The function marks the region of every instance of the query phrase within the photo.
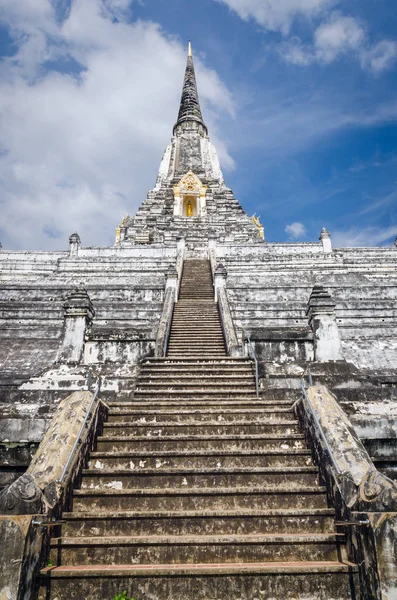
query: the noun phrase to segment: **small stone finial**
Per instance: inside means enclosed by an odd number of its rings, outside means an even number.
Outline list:
[[[321,240],[325,238],[326,237],[330,237],[330,233],[328,231],[324,226],[321,231],[319,239]]]
[[[397,236],[394,242],[394,245],[397,249]]]
[[[76,232],[74,232],[69,238],[69,242],[70,244],[74,243],[81,244],[81,242],[79,234]]]
[[[335,310],[336,305],[332,298],[330,294],[323,286],[319,285],[314,285],[309,300],[307,309],[306,314],[310,318],[317,314],[322,313],[333,314]]]
[[[227,275],[227,270],[224,264],[222,263],[218,263],[216,266],[214,274],[217,277],[221,277],[225,279],[226,279]]]
[[[78,250],[81,243],[80,237],[78,233],[76,232],[69,237],[69,256],[78,256]]]
[[[188,46],[188,57],[192,57],[192,47],[191,42],[189,39]]]
[[[322,242],[323,248],[324,253],[327,254],[332,253],[332,249],[331,236],[327,229],[323,227],[320,234],[319,239]]]
[[[67,296],[64,306],[65,316],[82,316],[83,311],[89,320],[93,319],[95,315],[95,311],[92,304],[91,300],[85,288],[81,284],[76,288]]]
[[[335,316],[336,305],[328,291],[322,285],[315,285],[312,290],[309,300],[306,314],[309,320],[309,325],[313,331],[314,337],[314,348],[315,360],[319,362],[324,362],[338,360],[343,360],[343,355],[340,336]]]

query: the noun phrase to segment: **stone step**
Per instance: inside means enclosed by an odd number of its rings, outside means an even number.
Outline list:
[[[251,377],[247,379],[232,381],[225,379],[218,381],[213,379],[207,380],[203,377],[196,380],[190,380],[183,378],[183,380],[164,380],[158,381],[151,379],[139,379],[136,389],[137,393],[144,391],[146,392],[150,390],[157,392],[164,391],[168,393],[174,390],[177,392],[191,392],[196,390],[200,392],[204,390],[212,393],[218,390],[224,392],[228,392],[233,391],[237,388],[239,392],[244,393],[244,391],[256,394],[255,388],[255,384]]]
[[[214,328],[212,330],[206,329],[207,330],[199,329],[188,329],[183,327],[179,330],[172,331],[169,340],[170,341],[172,340],[182,342],[207,342],[211,341],[216,342],[223,342],[224,338],[222,330],[220,327]]]
[[[218,315],[211,316],[207,314],[201,314],[193,308],[192,311],[194,318],[190,315],[185,316],[177,312],[174,315],[172,323],[171,333],[178,332],[183,332],[185,326],[190,331],[201,331],[205,333],[209,333],[222,331],[220,320]]]
[[[203,286],[205,285],[205,281],[201,283],[197,282],[197,287],[191,287],[185,286],[181,287],[180,292],[180,296],[179,298],[181,302],[191,299],[195,302],[199,300],[208,300],[214,303],[214,292],[213,288],[209,290],[200,290],[200,285]]]
[[[300,434],[277,436],[279,435],[215,436],[158,436],[150,438],[146,436],[139,437],[135,436],[98,436],[97,441],[97,451],[123,452],[130,450],[136,450],[140,452],[158,452],[158,450],[177,451],[185,450],[194,451],[220,451],[257,450],[261,451],[276,450],[280,452],[284,450],[305,448],[304,436]]]
[[[195,489],[185,488],[173,488],[109,489],[102,490],[88,489],[75,490],[73,496],[73,512],[86,511],[93,511],[101,513],[113,510],[219,510],[247,508],[254,509],[276,509],[327,508],[326,487],[317,486],[294,486],[294,488],[262,484],[258,487],[235,487]]]
[[[63,563],[70,565],[104,565],[121,564],[124,560],[125,564],[173,564],[216,563],[229,562],[286,561],[307,560],[334,561],[338,560],[339,547],[344,541],[344,534],[316,533],[311,534],[267,535],[262,534],[244,535],[204,535],[184,536],[166,535],[120,536],[116,537],[54,538],[51,542],[50,560],[57,566]]]
[[[189,310],[193,306],[197,306],[203,310],[206,310],[214,312],[218,312],[218,307],[217,303],[214,298],[214,291],[213,287],[210,291],[200,292],[199,296],[197,291],[185,290],[181,288],[178,300],[175,306],[178,310]]]
[[[223,341],[219,342],[213,340],[203,341],[198,339],[191,343],[188,341],[178,341],[170,339],[168,345],[168,351],[172,350],[176,351],[187,352],[191,355],[200,351],[201,351],[205,354],[216,353],[220,351],[220,350],[225,351],[225,345]]]
[[[224,348],[222,349],[212,349],[207,350],[202,349],[201,356],[203,358],[222,358],[223,356],[227,356]],[[189,356],[190,352],[189,348],[183,349],[184,348],[179,348],[167,353],[167,358],[175,358],[184,359]]]
[[[188,405],[184,407],[189,410],[204,409],[208,406],[209,408],[222,410],[224,406],[233,409],[243,409],[268,408],[276,410],[281,407],[290,408],[293,406],[293,399],[277,400],[267,400],[257,397],[248,399],[243,397],[236,399],[224,399],[217,397],[212,397],[198,400],[190,399]],[[111,407],[115,408],[119,407],[122,408],[141,409],[146,410],[146,408],[151,409],[174,408],[181,407],[180,399],[176,398],[175,399],[159,400],[152,401],[145,399],[141,401],[136,400],[128,401],[109,401],[107,404]]]
[[[274,421],[270,422],[265,422],[258,424],[255,422],[237,422],[223,423],[217,422],[194,422],[188,423],[166,422],[156,425],[148,423],[130,424],[128,422],[114,423],[105,423],[103,427],[103,436],[135,436],[139,437],[178,436],[228,436],[234,436],[251,435],[259,434],[264,435],[269,434],[283,436],[283,435],[300,434],[300,429],[297,420],[291,421]]]
[[[178,376],[174,371],[167,371],[159,373],[157,371],[153,372],[149,370],[140,373],[139,382],[148,382],[146,381],[158,382],[179,381],[181,378],[185,383],[201,381],[218,382],[254,382],[255,381],[251,370],[237,374],[229,373],[211,373],[205,372],[199,373],[188,371],[181,371]]]
[[[140,399],[148,398],[153,400],[158,399],[175,399],[179,398],[187,400],[193,399],[198,400],[210,399],[215,397],[220,400],[233,399],[241,398],[242,395],[245,395],[246,400],[257,398],[254,391],[248,391],[243,388],[237,388],[234,390],[222,388],[217,389],[205,388],[199,388],[192,390],[187,389],[181,390],[177,389],[173,390],[149,390],[138,388],[134,394],[134,398]]]
[[[215,334],[204,336],[197,333],[192,337],[188,335],[176,336],[171,335],[169,340],[169,344],[172,343],[180,345],[198,349],[202,347],[215,346],[223,345],[223,337],[220,333],[219,335]]]
[[[301,533],[334,533],[334,509],[327,509],[295,510],[291,509],[279,510],[261,510],[241,509],[237,511],[183,511],[111,512],[98,515],[92,512],[84,513],[63,513],[63,518],[66,522],[62,528],[62,535],[67,537],[78,536],[90,537],[103,536],[115,536],[124,535],[127,530],[130,535],[234,535],[288,533],[294,534]]]
[[[183,408],[189,410],[206,409],[207,407],[214,410],[219,409],[223,411],[224,406],[233,410],[238,409],[244,410],[249,409],[255,410],[256,408],[273,409],[277,410],[282,407],[291,408],[293,404],[293,400],[277,400],[277,401],[261,399],[260,398],[248,399],[242,397],[239,399],[231,400],[227,399],[223,400],[218,398],[206,398],[204,401],[200,400],[189,400],[189,404]],[[164,408],[177,408],[182,406],[179,398],[174,400],[154,401],[145,400],[141,402],[139,401],[122,402],[110,401],[107,403],[110,408],[135,409],[144,410],[148,409],[161,410]]]
[[[168,347],[178,348],[189,351],[189,354],[200,352],[203,350],[207,352],[213,350],[211,349],[218,351],[221,347],[224,350],[225,346],[223,338],[218,339],[209,339],[211,338],[203,339],[198,335],[191,341],[187,338],[170,338],[168,342]]]
[[[174,311],[172,325],[172,330],[176,329],[180,330],[185,325],[191,329],[197,329],[206,331],[210,331],[214,329],[221,329],[221,324],[219,316],[217,313],[213,313],[203,312],[193,307],[188,311],[181,311],[175,308]]]
[[[253,422],[258,423],[285,420],[293,420],[295,417],[294,412],[286,409],[272,410],[260,409],[248,411],[236,410],[229,409],[228,412],[223,413],[222,410],[215,411],[212,409],[200,412],[196,410],[166,411],[145,410],[141,411],[122,410],[116,411],[113,408],[109,413],[108,423],[116,423],[128,421],[131,424],[145,423],[155,425],[160,425],[166,422],[186,423],[192,421],[205,423],[209,421],[222,422]]]
[[[204,470],[194,466],[190,468],[184,467],[171,469],[167,467],[161,467],[153,469],[140,469],[138,473],[134,468],[127,471],[123,469],[108,471],[101,469],[84,469],[81,484],[81,489],[134,489],[157,488],[164,490],[170,488],[182,488],[194,490],[221,487],[257,487],[261,485],[282,486],[288,488],[293,491],[295,487],[304,485],[313,486],[319,483],[318,470],[315,466],[300,467],[296,466],[290,467],[245,467],[221,469]]]
[[[167,366],[160,366],[156,368],[146,367],[142,367],[139,377],[139,381],[151,379],[156,380],[166,380],[174,378],[182,378],[194,381],[202,378],[208,380],[223,380],[250,379],[254,382],[254,374],[250,365],[236,369],[232,369],[219,367],[206,367],[198,368],[188,365],[182,367],[169,365]]]
[[[144,360],[142,365],[155,365],[164,366],[164,364],[176,364],[187,363],[185,364],[197,363],[197,366],[207,366],[205,365],[214,366],[246,366],[247,364],[252,365],[252,361],[247,358],[234,357],[228,356],[224,359],[219,359],[218,356],[215,360],[209,359],[203,359],[199,356],[194,357],[190,357],[186,360],[177,361],[171,360],[167,357],[152,357]]]
[[[227,452],[212,452],[204,450],[200,453],[192,451],[182,451],[178,453],[164,451],[143,453],[138,451],[132,451],[115,453],[111,452],[91,452],[88,468],[102,469],[103,471],[115,469],[132,470],[139,473],[142,469],[177,468],[188,468],[192,466],[198,469],[235,469],[241,467],[249,468],[262,467],[293,467],[312,466],[311,453],[307,450],[301,450],[295,451],[290,449],[276,452],[243,451]]]
[[[87,565],[66,566],[42,569],[42,586],[40,591],[39,600],[49,600],[48,591],[59,600],[81,600],[85,598],[100,600],[113,598],[124,589],[128,596],[141,600],[148,598],[167,600],[235,600],[277,599],[281,597],[285,600],[310,600],[351,600],[354,580],[358,580],[357,567],[349,563],[336,561],[274,562],[267,563],[261,560],[257,563],[212,565],[204,564],[168,565],[126,565],[124,560],[120,565],[104,565],[100,567]],[[93,585],[98,592],[93,596]]]
[[[203,310],[196,306],[192,306],[188,308],[174,308],[173,319],[172,325],[178,324],[181,325],[186,324],[195,327],[195,326],[211,328],[213,326],[220,326],[220,320],[218,312],[214,311]]]
[[[216,335],[222,334],[222,328],[219,322],[211,325],[206,322],[204,323],[197,322],[193,323],[186,322],[186,323],[180,322],[182,323],[173,323],[171,335],[175,335],[189,337],[189,334],[194,333],[199,333],[203,335],[208,337],[211,335],[218,334]]]
[[[246,363],[237,365],[229,364],[219,364],[212,362],[207,364],[203,363],[197,365],[191,362],[172,361],[168,359],[169,363],[143,363],[141,367],[141,374],[144,375],[151,374],[155,375],[158,373],[165,374],[182,373],[194,375],[200,375],[204,373],[213,374],[235,375],[248,373],[253,375],[252,363]]]

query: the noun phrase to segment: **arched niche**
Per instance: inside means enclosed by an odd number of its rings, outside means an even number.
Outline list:
[[[183,199],[182,216],[187,217],[196,217],[197,215],[197,196],[193,195],[185,195]]]

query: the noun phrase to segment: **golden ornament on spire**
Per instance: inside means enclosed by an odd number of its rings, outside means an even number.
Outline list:
[[[192,46],[190,41],[189,39],[188,46],[188,56],[191,57],[192,57]]]

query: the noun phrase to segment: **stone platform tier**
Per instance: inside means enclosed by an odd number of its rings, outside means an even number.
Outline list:
[[[42,571],[40,599],[53,600],[110,599],[123,590],[136,600],[154,598],[164,600],[251,600],[265,598],[347,600],[355,597],[356,567],[345,560],[344,538],[335,526],[333,509],[329,508],[325,488],[320,485],[318,470],[314,466],[292,406],[295,398],[257,398],[251,362],[247,359],[227,357],[213,294],[209,266],[206,261],[186,261],[178,303],[174,313],[168,357],[148,359],[143,363],[137,389],[130,402],[111,402],[109,417],[83,474],[80,488],[74,491],[72,511],[63,515],[64,525],[51,544],[52,565]]]

